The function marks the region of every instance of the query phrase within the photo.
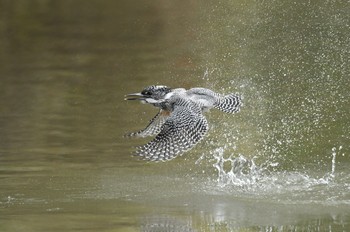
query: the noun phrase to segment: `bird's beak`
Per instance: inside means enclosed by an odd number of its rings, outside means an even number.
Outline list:
[[[131,93],[133,94],[129,94],[125,95],[124,101],[125,100],[144,100],[145,98],[145,96],[143,94],[139,93]]]

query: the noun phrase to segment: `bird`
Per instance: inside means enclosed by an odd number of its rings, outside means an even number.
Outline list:
[[[172,88],[162,85],[152,85],[145,88],[140,92],[125,95],[124,99],[129,101],[136,100],[142,103],[147,103],[159,108],[159,112],[153,117],[145,128],[139,131],[130,133],[125,136],[130,137],[137,137],[142,138],[150,136],[155,136],[151,141],[137,148],[134,154],[144,160],[157,162],[162,161],[169,161],[191,149],[205,137],[209,128],[208,123],[203,113],[215,108],[226,113],[235,113],[239,111],[242,104],[241,96],[234,94],[222,95],[206,88],[197,87],[186,90],[185,88]]]

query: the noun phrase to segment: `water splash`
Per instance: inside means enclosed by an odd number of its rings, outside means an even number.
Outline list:
[[[336,158],[337,153],[336,150],[337,150],[336,147],[333,147],[332,150],[332,166],[331,175],[334,179],[335,174]],[[339,153],[342,149],[342,146],[339,146]]]
[[[261,165],[257,165],[254,160],[256,158],[250,159],[240,154],[235,157],[233,153],[227,158],[224,157],[225,148],[217,148],[213,153],[215,160],[214,166],[218,174],[216,182],[216,186],[220,186],[220,191],[231,193],[236,193],[240,195],[243,193],[263,197],[273,198],[279,200],[285,200],[289,202],[311,201],[312,202],[335,202],[343,197],[343,184],[336,182],[336,156],[342,148],[341,145],[338,150],[335,146],[332,150],[331,170],[320,177],[319,172],[315,174],[314,170],[284,171],[274,171],[274,167],[280,165],[275,162],[267,162]]]
[[[331,171],[330,173],[326,173],[323,178],[320,179],[323,179],[325,181],[329,182],[335,179],[336,163],[337,149],[338,148],[334,147],[332,149],[332,156],[331,167]],[[342,146],[339,146],[338,152],[339,150],[339,153],[342,149]]]
[[[262,170],[255,165],[254,159],[248,159],[241,155],[235,158],[232,154],[227,158],[224,157],[224,148],[219,148],[214,151],[214,158],[216,159],[216,163],[213,165],[218,172],[218,176],[217,181],[221,187],[232,184],[232,185],[244,187],[243,186],[251,185],[256,183],[260,175],[261,171]]]

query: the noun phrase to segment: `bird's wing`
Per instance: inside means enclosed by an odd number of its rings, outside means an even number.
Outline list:
[[[188,104],[184,105],[176,105],[170,116],[166,120],[161,129],[160,133],[150,142],[142,146],[137,150],[136,155],[141,157],[146,160],[153,161],[164,161],[172,159],[184,152],[190,149],[202,139],[208,130],[208,124],[199,107],[194,104]]]
[[[169,116],[170,112],[161,109],[157,114],[157,115],[153,117],[148,125],[142,130],[135,132],[130,133],[125,136],[129,137],[144,137],[157,135],[161,130],[162,126],[165,122],[166,120]]]

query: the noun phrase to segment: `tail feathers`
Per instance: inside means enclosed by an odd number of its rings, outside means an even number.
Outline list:
[[[240,110],[240,106],[242,106],[242,102],[241,97],[235,94],[229,94],[220,99],[215,105],[215,108],[227,113],[235,113],[239,111]]]

